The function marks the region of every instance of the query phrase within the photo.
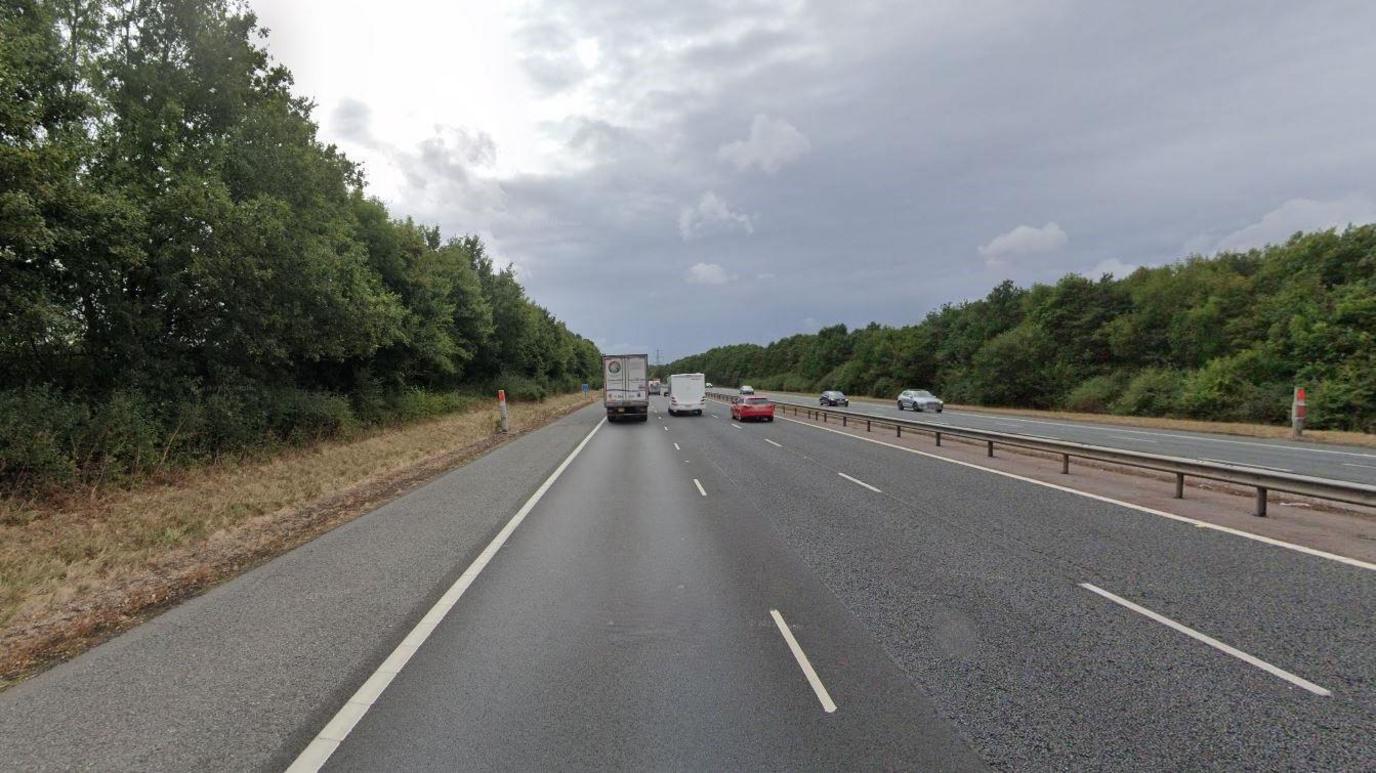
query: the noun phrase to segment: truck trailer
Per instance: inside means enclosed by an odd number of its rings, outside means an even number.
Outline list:
[[[648,419],[649,399],[648,354],[603,355],[604,385],[604,405],[609,421],[618,421],[624,418],[643,422]]]

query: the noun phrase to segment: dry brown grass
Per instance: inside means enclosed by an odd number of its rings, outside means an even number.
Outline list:
[[[330,441],[260,461],[215,465],[187,471],[174,480],[135,488],[94,490],[59,502],[34,503],[0,499],[0,686],[44,665],[71,656],[116,631],[126,628],[155,610],[186,597],[332,528],[520,433],[533,429],[592,401],[576,393],[510,407],[512,434],[496,435],[496,408],[472,410],[346,441]]]
[[[961,411],[1021,416],[1032,418],[1068,420],[1153,429],[1162,429],[1264,438],[1290,439],[1290,427],[1234,422],[1219,422],[1184,419],[1130,416],[1065,411],[991,407],[947,404],[947,408]],[[1376,435],[1356,432],[1329,430],[1305,430],[1302,439],[1307,441],[1370,447],[1376,447]],[[889,405],[895,401],[869,397],[851,396],[852,401]],[[809,394],[777,392],[802,397],[816,397]]]

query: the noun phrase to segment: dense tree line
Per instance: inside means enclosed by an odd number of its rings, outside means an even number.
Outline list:
[[[457,392],[504,387],[522,397],[571,388],[600,374],[598,350],[527,298],[512,271],[495,265],[477,237],[445,239],[437,229],[393,219],[381,203],[365,196],[360,168],[318,138],[310,101],[291,95],[291,73],[269,61],[252,13],[230,0],[7,0],[0,8],[0,484],[16,485],[135,473],[156,463],[338,433],[353,426],[444,411],[458,404]]]
[[[1054,284],[1021,288],[1006,280],[981,300],[943,307],[912,326],[825,327],[815,334],[790,336],[765,346],[743,344],[721,347],[671,363],[665,372],[703,372],[714,382],[801,391],[835,388],[859,395],[890,397],[905,388],[930,388],[950,402],[1258,422],[1287,422],[1293,386],[1307,386],[1312,427],[1376,431],[1376,225],[1293,236],[1287,243],[1242,253],[1229,252],[1136,271],[1123,279],[1067,276]]]

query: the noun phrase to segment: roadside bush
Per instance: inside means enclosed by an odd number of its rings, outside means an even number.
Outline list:
[[[1112,413],[1121,415],[1162,416],[1177,415],[1181,413],[1180,399],[1184,378],[1180,372],[1172,369],[1149,368],[1136,373],[1109,408]]]
[[[101,482],[127,483],[162,466],[182,466],[232,454],[267,453],[283,445],[302,445],[347,436],[364,426],[415,421],[463,410],[495,396],[495,388],[485,397],[452,391],[403,390],[367,393],[365,421],[349,398],[341,394],[290,389],[261,390],[228,387],[197,397],[159,403],[137,392],[119,392],[103,400],[87,401],[42,387],[0,391],[0,489],[15,493],[37,492],[54,487]],[[545,395],[540,383],[517,378],[508,392],[512,399],[539,399]]]
[[[862,379],[863,365],[856,360],[852,360],[832,370],[818,382],[814,383],[812,391],[819,392],[823,390],[836,389],[848,394],[865,394],[870,391]]]
[[[882,377],[877,379],[870,393],[872,396],[882,398],[893,398],[904,389],[899,383],[888,377]]]
[[[1371,406],[1376,405],[1376,361],[1364,367],[1360,364],[1343,368],[1337,373],[1314,384],[1307,393],[1308,417],[1307,426],[1316,429],[1338,429],[1365,432],[1376,432],[1376,410]]]
[[[1124,379],[1118,375],[1104,375],[1091,378],[1083,382],[1069,393],[1063,402],[1063,407],[1072,411],[1095,413],[1106,413],[1124,389]]]
[[[211,392],[198,401],[182,404],[178,421],[182,447],[198,458],[213,458],[228,452],[235,452],[263,444],[271,439],[267,412],[253,391],[227,388]]]
[[[480,397],[450,391],[442,392],[417,389],[410,389],[392,393],[389,397],[387,414],[390,421],[397,422],[410,422],[434,417],[461,410],[480,402]]]
[[[544,385],[539,382],[524,376],[511,374],[500,377],[494,387],[489,390],[494,400],[498,389],[504,389],[508,400],[543,401],[548,395],[548,391]]]
[[[19,485],[42,481],[66,482],[76,475],[76,464],[72,454],[72,444],[89,417],[83,407],[66,402],[46,388],[0,391],[0,482]]]
[[[274,435],[282,441],[297,445],[339,436],[356,427],[358,423],[348,399],[344,396],[328,393],[297,390],[275,390],[267,394],[268,423]]]
[[[969,378],[976,401],[986,405],[1043,408],[1053,407],[1065,381],[1066,372],[1055,362],[1056,342],[1038,326],[1026,325],[1012,329],[987,341],[974,355]]]
[[[1286,421],[1289,409],[1289,385],[1265,380],[1269,370],[1262,356],[1251,350],[1236,355],[1212,360],[1203,367],[1187,376],[1182,388],[1181,405],[1186,415],[1197,418],[1231,421],[1254,421],[1276,423]]]
[[[83,446],[87,449],[87,464],[98,468],[97,479],[123,479],[136,475],[157,462],[165,434],[156,415],[157,411],[143,395],[122,391],[115,394],[94,409],[90,426],[86,429]]]

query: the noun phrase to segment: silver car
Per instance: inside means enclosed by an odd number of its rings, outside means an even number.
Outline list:
[[[939,413],[943,411],[944,402],[926,390],[906,390],[897,397],[897,405],[899,410],[910,409],[916,411],[926,411],[930,410]]]

